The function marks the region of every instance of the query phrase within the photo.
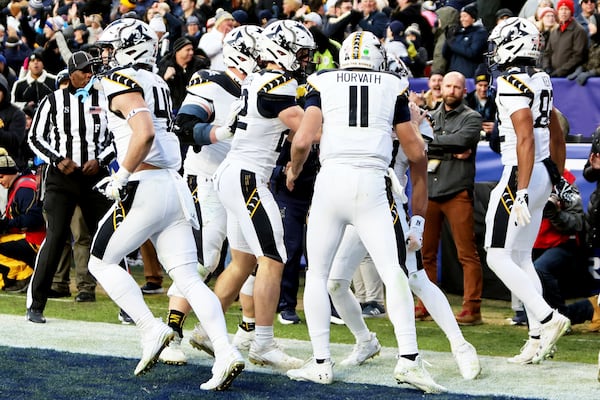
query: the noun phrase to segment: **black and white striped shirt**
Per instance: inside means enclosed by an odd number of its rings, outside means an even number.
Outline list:
[[[103,164],[114,158],[114,148],[112,137],[107,128],[107,111],[108,103],[103,93],[92,87],[87,98],[83,103],[68,89],[60,89],[46,96],[41,102],[34,116],[29,134],[28,141],[32,151],[45,162],[56,166],[63,158],[69,158],[82,167],[89,160],[97,159]]]

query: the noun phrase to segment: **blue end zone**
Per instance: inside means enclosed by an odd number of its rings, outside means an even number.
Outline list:
[[[275,399],[298,400],[317,399],[321,400],[336,399],[382,399],[407,400],[427,397],[441,400],[490,399],[516,399],[516,397],[496,396],[478,396],[454,394],[424,395],[419,391],[406,388],[337,382],[331,385],[322,385],[293,381],[282,375],[266,374],[246,371],[235,380],[227,392],[205,392],[199,389],[200,384],[211,377],[210,368],[196,365],[178,367],[159,364],[146,375],[139,377],[132,375],[137,360],[115,357],[97,356],[31,348],[0,347],[0,399],[20,400],[41,399],[65,400],[82,399],[132,400],[137,399],[245,399]]]

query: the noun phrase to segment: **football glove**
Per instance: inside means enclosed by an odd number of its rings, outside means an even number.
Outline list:
[[[173,131],[179,138],[181,143],[185,145],[194,145],[193,130],[196,123],[200,121],[197,117],[187,114],[178,114],[175,120],[173,127]]]
[[[403,204],[408,202],[408,199],[405,193],[405,189],[404,188],[399,181],[397,176],[392,168],[388,168],[387,172],[391,182],[391,187],[392,193],[394,193],[402,203]]]
[[[421,216],[415,215],[411,217],[409,228],[407,235],[406,243],[408,251],[417,251],[421,249],[423,241],[423,235],[425,219]]]
[[[516,197],[513,204],[512,211],[515,215],[515,226],[525,226],[530,223],[531,219],[531,215],[528,206],[528,193],[527,189],[521,189],[516,192]]]
[[[232,136],[235,132],[237,124],[239,112],[241,111],[244,106],[244,102],[242,99],[238,99],[231,104],[229,113],[225,122],[223,126],[216,128],[215,133],[215,138],[219,141],[226,139]]]
[[[126,186],[128,182],[129,176],[132,174],[124,168],[122,166],[118,171],[110,176],[104,178],[97,183],[94,187],[94,189],[100,192],[109,199],[116,201],[120,201],[126,197]]]

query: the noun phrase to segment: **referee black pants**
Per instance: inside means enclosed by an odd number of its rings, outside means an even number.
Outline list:
[[[93,190],[93,186],[108,173],[104,171],[94,176],[84,176],[79,169],[70,175],[64,175],[55,166],[49,166],[46,172],[43,206],[46,217],[46,237],[39,251],[33,276],[30,283],[33,302],[29,308],[39,311],[43,311],[46,304],[54,275],[57,269],[64,246],[70,232],[70,224],[76,205],[80,206],[86,224],[91,235],[95,233],[98,222],[110,207],[112,203],[99,192]]]

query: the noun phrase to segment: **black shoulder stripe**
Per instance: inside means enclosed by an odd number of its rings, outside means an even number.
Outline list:
[[[195,74],[190,80],[187,87],[189,88],[189,87],[201,84],[205,81],[201,75],[199,74]]]
[[[209,82],[213,82],[221,87],[230,94],[235,97],[240,97],[241,93],[241,88],[240,84],[235,81],[228,76],[224,73],[215,73],[214,71],[206,70],[202,70],[197,72],[192,78],[188,84],[187,88]]]
[[[135,89],[140,90],[142,89],[141,85],[134,80],[127,76],[123,75],[118,72],[112,72],[107,78],[111,80],[127,87],[131,89]]]
[[[235,97],[240,97],[241,93],[241,86],[236,82],[225,74],[218,74],[220,75],[215,75],[211,77],[213,81],[224,89],[230,94]]]
[[[212,81],[211,77],[222,73],[206,69],[201,69],[203,70],[199,70],[195,73],[194,73],[187,86],[188,87],[201,84],[210,81]]]
[[[276,87],[286,83],[294,79],[290,76],[286,75],[281,75],[277,77],[276,77],[270,81],[265,84],[260,90],[260,92],[265,93],[267,93],[272,90]]]
[[[507,82],[516,88],[524,95],[527,97],[532,99],[534,97],[534,93],[533,92],[525,83],[520,80],[514,75],[508,75],[504,76],[504,78]]]

